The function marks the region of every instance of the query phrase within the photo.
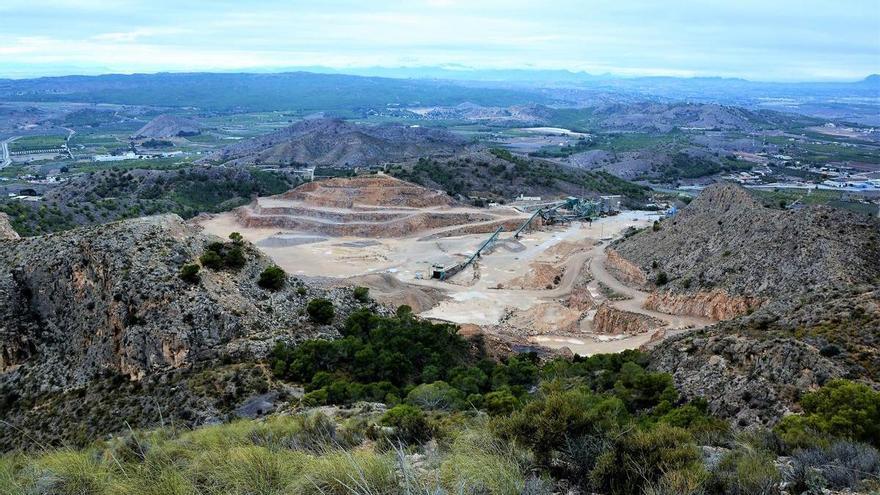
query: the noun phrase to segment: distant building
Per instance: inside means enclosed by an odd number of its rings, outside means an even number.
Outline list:
[[[519,197],[516,199],[519,201],[541,201],[543,197],[537,196],[525,196],[521,193]]]
[[[612,212],[616,212],[620,211],[622,199],[622,196],[618,195],[609,195],[607,196],[601,196],[600,199],[601,210],[603,213]]]
[[[307,181],[313,181],[315,177],[315,167],[308,167],[304,168],[300,168],[293,170],[293,174],[297,176],[302,178]]]

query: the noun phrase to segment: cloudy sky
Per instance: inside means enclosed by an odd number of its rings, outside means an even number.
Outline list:
[[[446,66],[555,69],[626,75],[723,76],[776,81],[809,80],[855,80],[880,71],[880,0],[623,0],[603,1],[581,0],[315,0],[311,1],[177,0],[0,0],[0,76],[17,77],[47,74],[200,70],[271,69],[300,66],[357,67]]]

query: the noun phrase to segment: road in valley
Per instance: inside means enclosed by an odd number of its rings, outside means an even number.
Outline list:
[[[8,166],[12,163],[11,159],[11,155],[9,149],[9,144],[18,138],[17,135],[16,137],[12,137],[2,141],[0,141],[0,154],[2,154],[2,160],[0,160],[0,170]]]

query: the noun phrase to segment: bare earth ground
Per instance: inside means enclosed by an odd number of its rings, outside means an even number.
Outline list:
[[[700,327],[710,323],[704,319],[663,314],[641,308],[648,293],[627,287],[606,271],[604,249],[609,239],[619,236],[628,226],[648,226],[655,218],[651,213],[633,211],[596,220],[591,225],[579,222],[555,227],[541,227],[514,239],[508,228],[501,234],[500,241],[475,264],[448,281],[430,280],[431,265],[437,263],[447,266],[465,259],[488,237],[486,233],[445,236],[451,231],[460,232],[462,226],[446,226],[397,237],[331,237],[320,233],[244,227],[233,211],[198,221],[207,232],[224,237],[235,230],[257,245],[288,273],[296,276],[330,278],[337,283],[369,286],[374,299],[387,304],[409,304],[423,317],[463,324],[477,324],[487,332],[557,349],[565,347],[578,354],[587,355],[637,348],[682,329]],[[665,322],[666,327],[635,335],[598,335],[591,330],[596,305],[605,300],[599,282],[628,299],[609,302],[614,308],[651,316]],[[565,302],[577,283],[588,290],[594,305],[587,309],[572,307]],[[522,215],[512,209],[504,214],[516,217]]]

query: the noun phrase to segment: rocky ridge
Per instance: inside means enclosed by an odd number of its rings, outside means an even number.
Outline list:
[[[803,293],[821,288],[880,283],[880,222],[875,218],[825,207],[810,207],[799,210],[777,210],[761,206],[744,188],[731,184],[719,184],[708,188],[676,216],[662,221],[655,228],[640,232],[614,244],[614,251],[644,272],[647,280],[665,292],[677,294],[714,293],[721,290],[733,299],[733,304],[747,311],[754,309],[758,300],[792,299]],[[709,308],[708,312],[735,314],[743,311]]]

